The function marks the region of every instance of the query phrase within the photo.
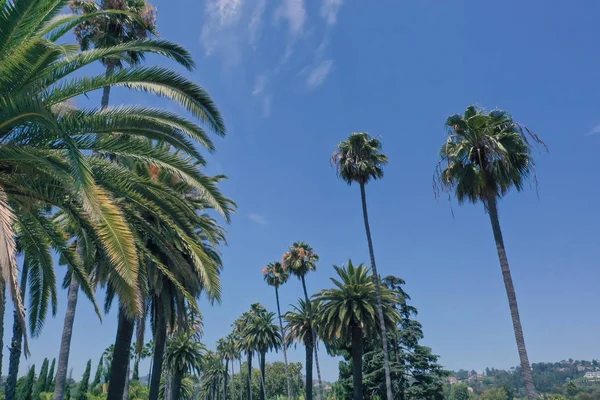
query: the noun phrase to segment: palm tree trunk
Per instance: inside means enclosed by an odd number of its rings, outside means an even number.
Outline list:
[[[6,400],[16,400],[16,389],[19,365],[22,348],[22,342],[23,332],[16,312],[14,312],[13,335],[10,350],[8,379],[5,384],[5,395]],[[28,272],[27,261],[24,259],[21,275],[20,290],[21,298],[24,299],[26,291]]]
[[[312,400],[313,384],[313,348],[314,346],[312,337],[312,333],[309,333],[311,337],[307,337],[305,343],[305,348],[306,352],[305,357],[306,378],[305,387],[305,400]]]
[[[123,393],[122,400],[128,400],[129,395],[130,379],[130,370],[129,372],[130,360],[128,363],[126,376],[125,379],[125,383]]]
[[[517,300],[509,265],[504,245],[502,233],[499,220],[496,197],[490,196],[486,203],[491,223],[496,244],[504,282],[509,304],[510,311],[518,350],[527,398],[533,400],[537,398],[535,387],[533,381],[530,364],[528,358],[524,337],[519,314]]]
[[[313,341],[315,364],[316,365],[319,387],[318,396],[319,394],[319,400],[323,400],[323,390],[318,357],[318,352],[317,345],[318,339],[315,328],[313,322],[314,320],[312,310],[312,306],[308,296],[304,276],[301,277],[305,299],[308,309],[312,335]]]
[[[140,356],[138,355],[135,360],[134,363],[134,367],[132,377],[131,379],[134,381],[139,381],[139,368]]]
[[[279,287],[275,286],[276,300],[280,327],[282,340],[282,346],[284,358],[284,364],[286,379],[288,399],[292,400],[291,389],[291,383],[290,378],[288,372],[288,365],[287,350],[285,344],[285,337],[282,320],[282,316],[281,314],[279,297],[278,292],[278,288]]]
[[[241,353],[240,355],[239,362],[239,366],[240,382],[239,391],[240,399],[243,399],[243,386],[242,367],[242,362]]]
[[[134,328],[134,322],[128,318],[120,307],[119,311],[117,333],[114,347],[112,364],[107,397],[107,400],[122,400],[124,390],[127,376],[130,356],[130,350]]]
[[[266,362],[265,363],[266,357],[266,353],[261,351],[260,356],[260,364],[261,384],[261,391],[260,400],[265,400],[266,398],[265,378],[265,374]]]
[[[103,109],[107,107],[109,103],[110,92],[111,90],[111,86],[107,86],[103,88],[103,92],[101,102],[101,108]],[[112,62],[108,61],[106,67],[106,76],[108,76],[112,74],[115,68],[115,64]]]
[[[6,302],[6,284],[3,278],[0,278],[0,378],[2,375],[2,369],[3,351],[4,325],[4,321]]]
[[[156,330],[154,337],[154,352],[152,360],[152,370],[150,380],[150,385],[149,400],[158,400],[160,387],[160,383],[162,372],[162,368],[164,360],[164,356],[166,339],[166,330],[167,330],[165,317],[162,308],[159,312]]]
[[[71,282],[69,286],[67,306],[65,316],[57,367],[55,388],[54,391],[54,400],[64,400],[65,396],[65,391],[67,376],[71,341],[78,295],[79,287],[79,283],[74,276],[71,276]]]
[[[252,364],[252,352],[248,351],[247,370],[248,374],[247,379],[247,386],[248,400],[252,400],[252,389],[251,384]]]
[[[179,400],[180,398],[181,389],[183,377],[183,371],[176,371],[174,374],[172,384],[172,395],[171,399],[174,400]]]
[[[363,400],[362,370],[363,337],[362,329],[358,326],[352,326],[352,347],[351,351],[352,355],[353,390],[353,400]]]
[[[153,362],[153,357],[150,358],[150,363],[148,377],[147,387],[149,388],[150,386],[151,378],[152,374]]]
[[[225,361],[225,373],[223,385],[223,400],[227,400],[227,383],[229,375],[229,361],[227,358]]]
[[[233,391],[233,387],[235,380],[234,364],[235,364],[233,359],[232,358],[231,369],[232,375],[231,379],[232,385],[232,389]],[[226,382],[225,387],[226,393],[227,391],[227,384]],[[224,400],[227,400],[227,395],[225,395],[224,398]]]
[[[376,291],[377,303],[377,310],[380,327],[380,331],[382,340],[382,345],[384,357],[384,364],[387,400],[393,400],[389,356],[388,350],[387,335],[384,318],[381,297],[380,278],[376,267],[375,258],[369,224],[366,199],[365,184],[361,182],[360,185],[362,205],[365,228],[373,273],[372,275]]]

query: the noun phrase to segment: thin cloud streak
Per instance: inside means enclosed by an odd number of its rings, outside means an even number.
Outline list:
[[[343,3],[343,0],[324,0],[321,8],[320,13],[321,17],[325,19],[328,25],[334,25],[337,21],[337,15]]]
[[[328,76],[333,70],[333,60],[327,59],[318,64],[308,75],[306,79],[306,84],[309,89],[314,89],[318,87],[324,83]]]
[[[248,213],[248,218],[252,221],[260,225],[267,225],[268,222],[265,216],[259,214],[251,213],[249,215]]]

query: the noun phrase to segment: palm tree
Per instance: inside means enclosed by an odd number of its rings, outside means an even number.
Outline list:
[[[233,335],[229,334],[225,339],[219,339],[217,346],[217,350],[220,356],[225,362],[224,386],[223,399],[227,400],[228,396],[228,381],[229,373],[228,368],[229,362],[231,362],[232,374],[232,380],[234,375],[234,362],[238,357],[238,352],[236,348],[236,343]]]
[[[382,145],[380,141],[372,137],[367,133],[352,133],[346,141],[341,142],[332,157],[332,161],[336,167],[337,175],[349,185],[355,182],[359,184],[361,195],[363,216],[373,275],[372,275],[377,295],[377,302],[376,306],[381,332],[384,361],[387,400],[393,400],[392,390],[387,335],[384,329],[385,325],[381,299],[380,277],[377,271],[369,223],[365,187],[369,181],[383,178],[383,167],[388,161],[387,156],[381,152]]]
[[[102,0],[98,3],[94,0],[70,0],[69,4],[73,12],[78,15],[90,16],[75,27],[74,31],[82,50],[88,50],[93,47],[104,48],[148,38],[151,34],[155,34],[156,22],[156,8],[144,0]],[[137,65],[144,59],[144,53],[135,51],[124,52],[123,57],[106,57],[101,60],[106,70],[106,75],[110,75],[116,70],[122,69],[124,60],[131,65]],[[111,86],[104,86],[101,104],[101,108],[108,107]],[[127,14],[97,14],[109,10],[117,10],[126,11]]]
[[[282,338],[285,337],[280,306],[279,295],[279,287],[287,282],[289,278],[289,274],[287,270],[283,268],[282,264],[278,262],[270,263],[262,269],[263,276],[265,281],[269,286],[273,286],[275,288],[278,316]],[[292,400],[291,384],[288,372],[288,363],[286,346],[283,346],[283,350],[285,370],[287,389],[288,398]]]
[[[282,337],[279,329],[274,320],[276,314],[265,310],[260,310],[262,311],[254,315],[244,331],[244,340],[246,347],[255,349],[259,356],[261,379],[261,391],[260,400],[266,400],[265,376],[266,358],[266,353],[273,350],[277,351],[282,346]]]
[[[312,334],[314,349],[315,362],[319,384],[319,399],[323,400],[323,389],[320,371],[317,348],[318,344],[318,339],[315,328],[312,309],[305,282],[305,277],[308,272],[316,270],[316,263],[319,259],[318,255],[309,244],[302,242],[295,242],[289,247],[289,251],[283,255],[283,265],[286,270],[300,279],[302,283],[306,305],[311,323],[310,324],[313,330]]]
[[[362,383],[362,369],[363,343],[365,336],[379,333],[382,337],[386,335],[387,330],[380,330],[377,312],[378,295],[369,268],[361,264],[355,267],[349,259],[347,267],[334,266],[340,280],[330,278],[336,288],[323,290],[314,297],[322,304],[317,320],[321,330],[321,335],[325,343],[332,344],[336,347],[349,348],[352,358],[353,379],[354,385],[353,400],[363,400]],[[385,327],[393,330],[402,317],[395,308],[397,297],[385,287],[381,287],[379,292],[383,310]]]
[[[473,203],[482,202],[485,210],[489,214],[508,300],[527,397],[531,400],[537,398],[534,386],[518,309],[518,305],[500,226],[497,203],[512,187],[521,192],[528,178],[535,173],[535,165],[531,153],[530,137],[533,142],[545,146],[539,138],[527,128],[515,122],[507,112],[499,110],[487,112],[474,106],[469,106],[463,115],[452,115],[445,122],[450,134],[440,151],[441,160],[436,173],[437,182],[444,191],[453,192],[460,205],[466,201]]]
[[[263,305],[259,303],[253,303],[251,306],[249,311],[243,313],[234,323],[234,336],[238,338],[238,344],[239,350],[245,352],[247,357],[247,394],[248,400],[252,400],[252,388],[251,383],[253,353],[257,350],[252,341],[247,340],[248,331],[253,324],[253,322],[260,315],[267,312]]]
[[[302,343],[305,347],[305,374],[306,378],[305,387],[305,400],[312,400],[313,382],[313,354],[315,341],[313,338],[316,331],[312,326],[311,319],[307,303],[302,299],[298,299],[298,305],[292,305],[292,311],[288,311],[284,316],[287,323],[286,328],[287,335],[285,339],[284,347],[288,346],[292,343]],[[318,304],[312,303],[318,311]]]
[[[166,351],[166,359],[169,370],[173,375],[172,394],[172,399],[179,399],[182,385],[182,381],[186,373],[200,372],[204,354],[206,350],[205,346],[194,338],[193,334],[180,333],[169,339]]]

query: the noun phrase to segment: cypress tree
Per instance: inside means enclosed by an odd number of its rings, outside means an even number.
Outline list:
[[[99,361],[95,376],[91,386],[91,388],[93,388],[100,384],[101,382],[103,370],[103,355],[102,355]]]
[[[44,390],[46,386],[47,379],[48,373],[48,365],[49,363],[46,357],[43,362],[42,366],[40,370],[39,376],[33,390],[32,400],[40,400],[40,395]]]
[[[81,382],[79,383],[76,400],[86,400],[89,386],[89,381],[91,370],[91,360],[92,359],[88,360],[87,365],[82,378]]]
[[[54,390],[54,376],[56,359],[54,358],[52,361],[50,369],[47,376],[46,383],[46,384],[43,391],[46,392],[53,392]]]
[[[22,385],[17,392],[17,400],[32,400],[32,395],[35,379],[35,364],[30,368],[29,372]]]

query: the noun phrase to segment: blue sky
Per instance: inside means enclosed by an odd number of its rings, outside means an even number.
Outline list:
[[[367,189],[375,251],[381,273],[404,277],[424,328],[425,341],[449,368],[509,367],[519,363],[507,304],[489,221],[481,205],[460,207],[444,198],[435,200],[432,189],[432,176],[445,135],[444,120],[473,103],[506,109],[541,136],[550,150],[536,152],[539,187],[508,195],[500,204],[501,220],[531,362],[556,361],[567,358],[600,358],[597,334],[600,325],[598,284],[600,280],[598,234],[597,149],[600,145],[600,74],[598,48],[600,3],[592,0],[582,0],[575,6],[556,0],[485,2],[473,0],[352,1],[346,0],[180,0],[176,2],[156,1],[162,37],[181,43],[192,52],[199,66],[190,76],[210,90],[226,119],[229,134],[216,142],[218,151],[210,160],[209,172],[229,175],[222,188],[240,206],[228,230],[229,247],[224,248],[223,303],[213,308],[203,301],[207,345],[227,334],[234,319],[256,301],[275,311],[274,291],[263,283],[260,268],[279,258],[294,240],[308,241],[321,256],[318,271],[307,277],[308,290],[313,293],[329,285],[333,264],[368,261],[358,187],[349,187],[337,179],[328,161],[337,143],[354,131],[366,131],[381,137],[390,160],[384,180],[371,183]],[[89,357],[96,360],[115,337],[116,316],[110,313],[100,325],[87,301],[82,299],[77,315],[70,363],[78,380]],[[61,293],[57,317],[48,321],[41,337],[31,342],[32,357],[20,367],[57,355],[67,293]],[[284,310],[302,294],[300,282],[292,280],[280,291]],[[164,102],[116,90],[114,102],[142,102],[161,106]],[[329,381],[337,378],[337,361],[321,354],[323,377]],[[5,343],[10,339],[12,316],[7,313]],[[290,354],[293,361],[304,360],[301,347]],[[82,100],[82,106],[94,106],[95,100]],[[282,359],[281,355],[269,355],[269,360]]]

